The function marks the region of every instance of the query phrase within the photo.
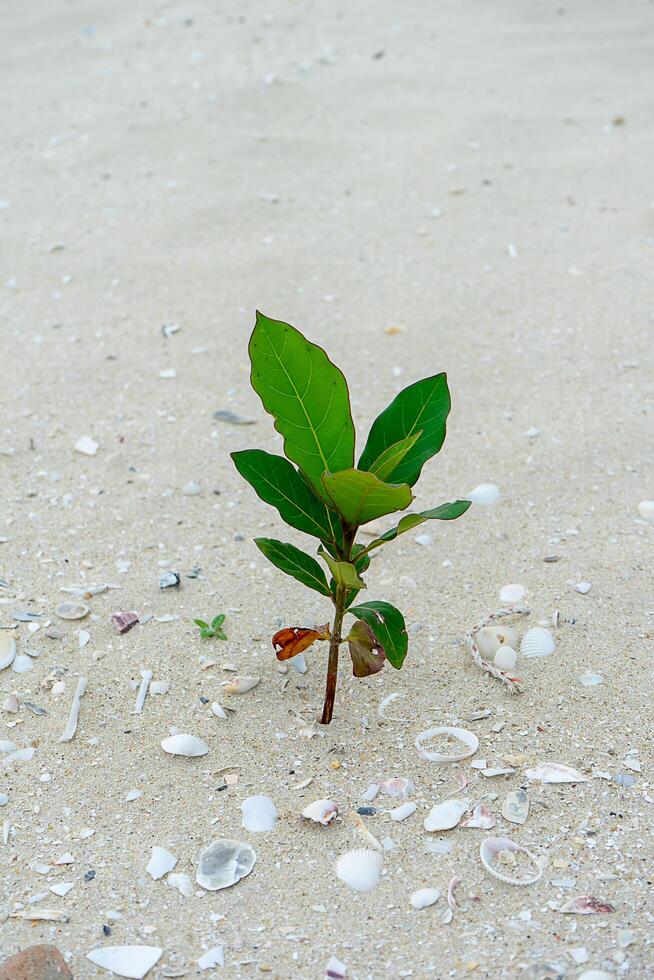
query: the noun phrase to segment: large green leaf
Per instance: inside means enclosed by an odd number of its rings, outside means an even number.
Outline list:
[[[417,382],[404,389],[378,417],[372,425],[367,442],[358,464],[359,469],[369,470],[386,449],[420,431],[420,436],[393,471],[393,482],[414,485],[420,475],[423,464],[440,450],[445,438],[447,417],[451,404],[446,374],[442,373]]]
[[[255,538],[255,543],[268,560],[285,573],[297,579],[305,585],[326,596],[332,596],[323,570],[316,560],[291,544],[267,538]]]
[[[399,464],[414,445],[422,433],[417,432],[412,435],[391,445],[383,452],[379,456],[372,465],[368,467],[369,471],[375,474],[380,480],[387,481]]]
[[[408,637],[404,619],[400,611],[390,604],[382,601],[371,601],[349,608],[350,613],[367,624],[373,632],[377,641],[382,648],[386,658],[393,667],[400,669],[406,656],[408,648]]]
[[[397,526],[389,530],[373,541],[367,546],[366,551],[370,551],[427,521],[433,519],[449,521],[457,518],[463,515],[471,505],[471,500],[457,500],[453,502],[445,503],[429,510],[413,514],[409,514],[402,518]]]
[[[369,472],[356,469],[348,469],[341,472],[323,474],[323,483],[326,493],[346,522],[352,527],[357,527],[387,514],[404,509],[409,506],[413,498],[410,487],[405,484],[398,485],[385,483]]]
[[[333,577],[333,580],[337,586],[342,586],[346,589],[357,590],[366,589],[366,584],[360,577],[354,564],[350,562],[337,560],[333,558],[322,549],[319,549],[319,553],[329,567]]]
[[[251,384],[260,397],[264,407],[275,419],[275,428],[284,436],[284,454],[302,469],[319,495],[325,497],[321,477],[326,470],[336,472],[353,466],[355,435],[346,380],[343,374],[330,360],[322,348],[309,342],[300,332],[285,322],[273,320],[257,312],[256,324],[249,343],[249,352],[252,366]]]
[[[315,494],[290,462],[283,457],[270,454],[261,450],[234,451],[231,456],[239,473],[253,488],[262,501],[275,507],[284,521],[294,528],[324,540],[342,542],[342,531],[338,519]]]

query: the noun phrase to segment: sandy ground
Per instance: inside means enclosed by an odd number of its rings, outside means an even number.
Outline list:
[[[246,3],[35,2],[3,6],[3,123],[0,441],[0,626],[10,627],[14,609],[36,610],[65,634],[55,641],[21,623],[11,636],[40,657],[29,674],[0,673],[1,697],[16,689],[48,714],[0,712],[1,737],[37,749],[31,762],[7,763],[1,775],[9,840],[0,847],[3,956],[36,942],[55,942],[79,979],[106,975],[84,957],[97,946],[146,943],[166,950],[150,977],[201,975],[196,961],[206,948],[225,944],[224,975],[321,978],[332,954],[348,965],[348,978],[555,976],[527,969],[550,962],[569,978],[592,968],[640,979],[653,974],[652,893],[652,528],[638,521],[638,501],[654,497],[651,275],[654,247],[651,175],[652,6],[643,2],[508,2]],[[296,712],[309,719],[323,701],[324,652],[308,652],[309,673],[280,675],[269,642],[278,624],[324,622],[325,604],[266,565],[250,539],[262,533],[301,543],[236,475],[227,453],[239,447],[279,448],[279,439],[249,386],[246,344],[256,307],[292,322],[325,346],[348,374],[361,433],[402,385],[446,368],[454,402],[445,449],[423,474],[417,504],[428,507],[490,481],[502,488],[500,504],[430,530],[433,544],[421,547],[411,534],[387,548],[369,571],[369,596],[398,603],[413,629],[406,668],[357,682],[343,665],[334,724],[308,740]],[[499,606],[499,588],[510,581],[527,586],[531,626],[560,608],[564,619],[552,657],[522,664],[526,693],[513,698],[474,667],[462,639],[467,628]],[[336,855],[364,843],[346,819],[324,830],[299,820],[301,806],[327,795],[347,814],[371,782],[393,775],[413,778],[418,813],[395,825],[381,796],[368,828],[395,841],[381,884],[370,896],[350,892],[333,874]],[[490,878],[479,864],[480,829],[453,829],[450,855],[426,854],[422,822],[431,804],[454,794],[460,767],[469,775],[468,801],[486,800],[504,833],[550,860],[540,883],[520,890]],[[460,722],[476,731],[489,766],[511,753],[609,774],[576,786],[528,786],[532,810],[524,827],[511,827],[499,813],[506,792],[528,784],[523,772],[488,780],[475,769],[421,761],[413,740],[424,727]],[[192,877],[201,848],[219,836],[250,840],[259,855],[253,875],[230,890],[186,897],[144,873],[152,845],[166,846]],[[228,723],[216,720],[199,698],[218,698],[226,661],[262,678]],[[100,581],[121,587],[92,599],[92,614],[79,624],[56,620],[61,587]],[[461,906],[448,926],[437,919],[446,902],[416,913],[408,897],[423,884],[445,889],[453,874],[461,878]],[[241,829],[240,802],[258,791],[273,797],[281,816],[274,833],[255,835]],[[212,751],[202,759],[174,759],[159,748],[171,725],[206,738]],[[145,667],[172,686],[135,716],[131,683]],[[615,905],[613,915],[578,917],[557,910],[572,895],[589,893]],[[59,744],[78,675],[89,678],[76,738]],[[227,611],[228,643],[199,640],[192,618]],[[179,617],[117,634],[110,615],[118,609]],[[28,922],[7,913],[48,907],[67,911],[68,923]],[[176,591],[157,588],[163,568],[186,572],[202,569]],[[615,783],[630,749],[643,767],[631,789]],[[41,685],[56,664],[67,668],[59,700]],[[399,691],[395,723],[377,718],[381,698]],[[217,408],[257,420],[247,428],[213,421]],[[67,852],[75,863],[43,877],[33,869]],[[95,458],[73,450],[84,434],[99,442]],[[75,883],[65,899],[47,891],[57,878]],[[588,669],[603,675],[602,685],[587,689],[578,680]],[[239,774],[239,783],[221,791],[224,766]],[[181,492],[191,479],[202,487],[197,497]],[[173,323],[182,329],[166,340],[160,326]],[[91,640],[79,650],[80,626]]]

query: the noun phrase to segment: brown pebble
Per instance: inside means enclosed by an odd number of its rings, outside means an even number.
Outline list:
[[[46,945],[35,945],[28,948],[4,961],[0,966],[0,980],[73,980],[73,975],[68,967],[61,954],[54,946]]]

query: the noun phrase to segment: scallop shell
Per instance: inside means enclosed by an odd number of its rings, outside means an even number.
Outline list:
[[[457,762],[472,756],[477,750],[479,746],[479,740],[475,734],[465,729],[445,726],[425,730],[418,735],[415,741],[415,745],[419,752],[421,757],[430,761],[443,762]],[[464,745],[466,749],[454,754],[440,753],[427,750],[423,746],[423,742],[440,735],[449,735]]]
[[[538,781],[546,783],[572,783],[588,781],[588,777],[584,776],[582,773],[575,769],[559,763],[544,763],[534,768],[526,770],[525,774],[527,778],[533,781]]]
[[[200,738],[190,734],[180,733],[181,734],[172,735],[162,740],[161,746],[168,754],[192,757],[206,755],[209,751],[208,745]]]
[[[503,646],[498,649],[494,656],[494,664],[500,671],[511,671],[515,668],[517,661],[517,653],[511,646]]]
[[[0,634],[0,671],[11,665],[16,655],[16,643],[14,637],[13,637],[7,633]]]
[[[402,777],[394,777],[389,779],[381,781],[378,785],[380,790],[387,795],[397,799],[406,800],[416,788],[410,779]]]
[[[146,870],[154,880],[158,880],[171,871],[172,871],[177,863],[177,858],[163,847],[153,845],[150,860],[146,866]]]
[[[434,888],[423,888],[416,891],[411,895],[410,902],[414,909],[421,910],[430,906],[436,903],[440,896],[439,890]]]
[[[86,957],[96,965],[120,977],[142,980],[163,955],[163,948],[148,946],[109,946],[95,949],[87,953]]]
[[[502,814],[507,821],[516,824],[521,824],[526,821],[529,811],[529,800],[527,794],[524,790],[519,789],[508,794],[502,805]]]
[[[537,626],[527,631],[522,638],[520,646],[520,652],[522,656],[529,658],[546,656],[555,651],[555,642],[553,637],[549,630],[541,626]]]
[[[253,848],[247,843],[226,839],[220,839],[213,842],[200,854],[196,876],[196,881],[204,888],[211,891],[219,890],[232,886],[242,878],[250,874],[256,862],[256,854]]]
[[[528,885],[536,882],[542,877],[543,869],[537,857],[530,851],[507,838],[490,837],[484,840],[480,847],[480,859],[485,869],[494,877],[506,883],[514,885]],[[517,878],[507,875],[498,869],[497,864],[493,864],[493,859],[506,852],[511,853],[522,853],[527,855],[537,870],[530,878]]]
[[[435,805],[432,809],[427,817],[424,821],[424,829],[430,832],[435,832],[450,829],[458,825],[464,812],[468,809],[468,805],[465,801],[457,799],[451,799]]]
[[[498,625],[496,626],[486,626],[480,629],[475,635],[474,639],[481,655],[487,659],[494,656],[501,646],[506,646],[515,649],[517,645],[517,634],[510,626]]]
[[[338,806],[330,800],[326,799],[321,799],[313,802],[302,810],[303,817],[326,826],[338,815]]]
[[[241,804],[242,818],[242,826],[251,832],[269,832],[274,829],[278,816],[275,804],[268,796],[260,794],[246,798]]]
[[[377,851],[369,849],[356,849],[345,853],[338,858],[336,865],[336,873],[339,879],[355,891],[366,893],[373,891],[378,883],[383,863],[383,855]]]
[[[260,683],[260,676],[241,676],[235,678],[231,681],[224,683],[223,688],[224,692],[228,694],[242,694],[250,690]]]
[[[90,609],[87,605],[77,602],[67,601],[58,605],[55,611],[60,618],[68,620],[78,620],[83,618],[89,613]]]

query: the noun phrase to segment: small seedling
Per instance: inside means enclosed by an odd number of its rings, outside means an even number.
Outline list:
[[[261,537],[254,540],[261,551],[277,568],[333,601],[334,609],[333,625],[310,629],[290,626],[275,633],[272,644],[280,661],[296,656],[318,640],[329,641],[326,691],[321,723],[330,724],[334,706],[340,645],[347,642],[355,676],[364,677],[380,671],[386,660],[396,669],[401,668],[408,650],[407,631],[402,613],[386,601],[369,601],[353,606],[354,598],[367,586],[361,576],[370,566],[370,556],[376,549],[430,519],[451,520],[460,517],[471,505],[469,500],[456,500],[425,511],[404,515],[396,526],[363,545],[355,540],[360,527],[408,507],[414,498],[412,491],[425,462],[439,452],[444,441],[450,398],[445,372],[407,386],[374,421],[365,446],[355,467],[355,433],[346,378],[320,347],[310,342],[292,326],[257,313],[256,324],[250,340],[251,383],[284,440],[285,458],[256,449],[231,453],[238,471],[263,501],[275,507],[286,524],[319,540],[317,553],[327,567],[330,580],[317,560],[290,543]],[[346,612],[356,618],[346,637],[341,636]]]
[[[200,619],[193,620],[200,630],[200,636],[203,638],[217,638],[221,640],[227,640],[227,636],[222,627],[226,618],[226,614],[218,614],[212,621],[210,625]]]

